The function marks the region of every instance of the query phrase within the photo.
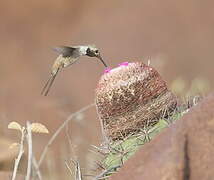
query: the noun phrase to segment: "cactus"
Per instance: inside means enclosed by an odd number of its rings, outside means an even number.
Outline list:
[[[146,126],[152,126],[156,124],[166,111],[169,113],[173,111],[176,107],[177,103],[177,99],[173,93],[169,91],[165,82],[154,68],[145,64],[141,62],[136,62],[132,63],[124,62],[118,67],[107,71],[101,78],[98,84],[96,91],[96,106],[103,130],[105,136],[110,142],[113,141],[121,140],[129,136],[129,135],[138,133],[140,130]]]
[[[105,139],[104,146],[97,148],[103,156],[97,169],[101,173],[96,176],[95,179],[108,179],[112,173],[115,173],[123,164],[129,158],[143,145],[147,142],[151,140],[163,130],[176,120],[180,119],[192,106],[196,105],[201,98],[197,97],[187,99],[187,101],[181,103],[172,92],[168,89],[166,84],[157,71],[153,68],[140,62],[130,63],[125,62],[121,64],[116,68],[112,70],[111,69],[107,69],[98,84],[96,91],[96,106],[99,118],[100,119]]]

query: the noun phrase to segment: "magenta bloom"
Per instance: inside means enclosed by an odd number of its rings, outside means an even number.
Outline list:
[[[129,64],[129,62],[122,62],[124,63],[120,63],[119,66],[128,66]]]
[[[111,68],[106,68],[104,71],[104,73],[109,73],[111,70]]]

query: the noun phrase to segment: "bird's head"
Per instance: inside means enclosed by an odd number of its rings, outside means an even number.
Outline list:
[[[101,60],[105,67],[107,67],[106,63],[104,61],[101,56],[100,51],[97,49],[99,48],[97,48],[93,45],[89,45],[86,51],[86,55],[90,57],[96,57]]]
[[[100,56],[100,52],[99,52],[98,48],[97,48],[93,45],[89,45],[86,51],[86,55],[90,57],[99,57]]]

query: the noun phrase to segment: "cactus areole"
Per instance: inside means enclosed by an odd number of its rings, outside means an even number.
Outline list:
[[[102,76],[97,86],[96,93],[96,104],[98,115],[101,121],[103,130],[104,130],[106,136],[111,140],[115,140],[122,139],[130,134],[133,134],[140,131],[144,126],[154,124],[160,119],[160,117],[165,110],[175,108],[176,104],[176,97],[168,90],[165,82],[159,74],[155,69],[141,62],[137,62],[131,63],[125,62],[120,64],[117,68],[112,69],[108,69]]]

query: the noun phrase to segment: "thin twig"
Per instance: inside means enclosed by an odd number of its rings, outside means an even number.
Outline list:
[[[100,122],[102,137],[102,141],[104,142],[102,142],[106,147],[110,142],[110,141],[107,135],[106,136],[106,131],[105,131],[103,122],[100,116],[99,117],[98,108],[97,111],[98,117],[100,121]]]
[[[72,145],[73,147],[71,137],[69,131],[69,122],[66,126],[66,130],[65,133],[66,131],[66,136],[68,140],[69,146],[69,151],[70,155],[75,155],[74,151],[74,147],[73,149]]]
[[[62,124],[56,131],[50,139],[46,145],[42,153],[38,162],[38,166],[39,168],[44,159],[46,154],[49,147],[53,142],[55,139],[64,128],[66,125],[68,123],[76,116],[80,114],[94,106],[96,104],[93,104],[95,103],[91,104],[83,108],[76,112],[71,114]]]
[[[80,165],[78,161],[77,160],[73,161],[75,160],[72,160],[75,165],[75,180],[82,180],[82,175]]]
[[[32,150],[32,136],[31,129],[31,125],[29,121],[27,121],[27,126],[26,124],[27,128],[27,134],[26,138],[27,136],[28,148],[28,158],[27,173],[25,179],[26,180],[30,180],[32,167],[32,158],[33,160],[32,156],[33,158],[32,153],[33,155]]]
[[[65,164],[71,175],[72,177],[73,173],[72,170],[70,166],[66,160],[65,163]]]
[[[104,155],[109,154],[105,152],[103,152],[105,151],[101,148],[94,145],[92,145],[90,146],[97,150],[98,153]]]
[[[35,156],[33,156],[33,164],[35,172],[35,177],[38,177],[39,180],[42,180],[42,176],[40,171],[38,167],[38,164],[36,160]]]
[[[15,160],[14,168],[12,178],[12,180],[15,180],[19,164],[21,159],[24,152],[24,144],[25,132],[25,128],[23,127],[21,131],[21,141],[20,142],[19,153],[16,159]]]
[[[121,167],[121,165],[118,165],[114,166],[108,169],[103,171],[101,174],[97,175],[94,179],[95,180],[103,179],[106,175],[112,172],[113,170]]]

